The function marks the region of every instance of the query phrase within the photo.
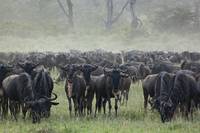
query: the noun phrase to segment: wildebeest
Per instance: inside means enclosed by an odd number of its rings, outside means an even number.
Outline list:
[[[183,112],[188,119],[188,113],[192,113],[191,108],[191,104],[193,100],[196,104],[196,102],[199,101],[200,92],[198,91],[195,79],[192,75],[188,74],[183,71],[178,71],[176,74],[176,75],[164,72],[163,72],[159,74],[159,78],[157,81],[155,92],[155,106],[156,108],[159,112],[160,113],[162,122],[170,121],[172,118],[177,107],[180,106],[181,112]]]
[[[120,100],[123,105],[124,103],[125,101],[126,106],[129,98],[129,93],[131,85],[131,77],[127,77],[125,78],[121,78],[120,85],[121,92],[121,96]]]
[[[200,71],[200,63],[198,62],[184,61],[183,63],[182,61],[181,68],[183,70],[190,70],[196,73],[199,73]]]
[[[51,99],[52,92],[54,87],[53,81],[50,75],[46,69],[44,68],[42,68],[42,69],[38,71],[34,79],[33,84],[34,95],[36,100],[42,98],[40,97],[46,98],[46,102],[45,99],[43,103],[40,102],[40,107],[41,113],[40,111],[41,117],[45,116],[43,117],[49,117],[50,115],[50,109],[52,105],[57,105],[58,103],[52,101],[56,100],[57,96],[58,95],[54,94],[56,98]]]
[[[70,100],[73,100],[74,106],[75,115],[77,115],[77,110],[80,116],[81,115],[83,114],[83,110],[85,105],[85,98],[86,84],[84,79],[77,74],[77,71],[81,70],[80,65],[72,64],[71,65],[67,65],[60,68],[67,72],[67,77],[65,85],[65,90],[68,100],[69,104],[69,108],[70,114],[71,116],[72,106],[72,101]]]
[[[100,112],[101,104],[103,102],[104,113],[105,115],[105,110],[106,102],[108,102],[109,110],[109,114],[111,114],[111,107],[112,109],[111,102],[111,98],[115,98],[115,115],[117,115],[118,103],[121,94],[120,85],[120,81],[122,77],[127,77],[129,76],[123,73],[118,68],[114,68],[110,70],[105,70],[104,74],[100,76],[99,77],[96,81],[96,85],[95,89],[96,93],[96,102],[95,115],[96,117],[97,108]]]
[[[34,98],[33,90],[32,85],[32,81],[30,76],[26,73],[22,73],[18,75],[12,75],[6,78],[3,82],[3,87],[4,95],[3,93],[4,99],[3,108],[6,109],[8,105],[8,99],[10,103],[9,106],[11,114],[11,116],[12,114],[17,121],[17,116],[16,118],[17,112],[17,107],[16,109],[17,104],[21,104],[22,106],[22,111],[25,112],[26,112],[24,105],[25,101],[28,100],[33,100]]]
[[[149,95],[152,99],[155,95],[155,86],[158,75],[159,74],[155,74],[151,75],[148,75],[142,82],[143,93],[144,99],[144,106],[145,112],[147,107],[148,102],[152,103],[151,102],[151,100],[149,100]]]
[[[91,73],[97,69],[98,67],[99,66],[88,64],[83,64],[85,65],[81,65],[80,70],[81,71],[82,71],[84,79],[85,79],[86,85],[86,90],[85,94],[86,102],[87,110],[87,114],[91,114],[92,112],[92,102],[94,97],[95,87],[95,83],[94,79],[91,75]]]
[[[180,68],[177,66],[171,63],[165,62],[154,62],[154,64],[151,69],[151,73],[154,74],[155,74],[165,71],[171,73],[178,71]]]
[[[4,110],[2,108],[3,96],[4,90],[3,92],[2,84],[3,80],[8,76],[8,72],[9,74],[12,70],[12,67],[7,65],[1,64],[0,65],[0,112],[2,116],[3,114],[2,110]]]

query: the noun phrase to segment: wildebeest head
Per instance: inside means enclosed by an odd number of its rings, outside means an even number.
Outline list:
[[[67,72],[67,77],[68,83],[72,83],[73,79],[74,76],[77,71],[81,69],[81,66],[80,65],[72,64],[71,65],[67,65],[63,67],[60,67],[61,69]]]
[[[87,86],[88,85],[90,81],[91,77],[91,73],[97,69],[98,67],[99,66],[88,64],[84,64],[86,65],[81,65],[80,71],[81,70],[83,73],[83,75],[86,81]]]
[[[33,101],[27,101],[25,102],[27,107],[29,107],[31,110],[32,117],[32,121],[33,123],[40,122],[40,119],[43,117],[48,118],[50,115],[50,109],[52,105],[56,105],[60,104],[56,102],[52,102],[57,99],[57,95],[54,93],[52,94],[56,97],[52,98],[49,98],[45,96],[39,98]]]
[[[31,62],[27,61],[23,63],[18,63],[18,66],[22,68],[25,72],[31,75],[31,74],[33,70],[34,69],[40,64],[35,64]]]
[[[164,102],[160,102],[160,110],[159,110],[162,122],[166,122],[171,121],[172,117],[173,117],[174,111],[175,109],[171,100],[170,98],[167,102],[163,101]]]
[[[6,65],[2,64],[0,64],[0,75],[1,73],[0,77],[1,75],[0,80],[3,80],[7,74],[7,73],[11,72],[13,67],[11,66]]]
[[[120,81],[122,77],[126,77],[127,79],[128,75],[123,73],[120,69],[114,68],[115,69],[107,70],[104,69],[104,73],[105,75],[110,77],[112,82],[111,85],[112,83],[112,92],[116,99],[119,99],[120,97],[120,87],[119,89],[120,85],[119,86],[120,82]]]
[[[80,65],[72,64],[71,65],[67,65],[63,67],[60,67],[61,69],[67,72],[67,92],[69,97],[72,97],[73,85],[73,79],[77,71],[78,71],[82,68],[81,67]]]

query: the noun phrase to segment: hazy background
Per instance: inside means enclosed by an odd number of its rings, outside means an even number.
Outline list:
[[[123,13],[119,19],[108,29],[105,25],[108,13],[106,3],[109,0],[71,0],[73,7],[73,18],[74,26],[72,27],[69,23],[69,19],[64,13],[57,0],[0,0],[0,51],[20,51],[24,52],[29,51],[65,51],[71,49],[85,50],[102,49],[115,51],[136,49],[141,50],[159,50],[182,51],[186,50],[195,51],[200,51],[200,21],[200,0],[136,0],[134,7],[134,11],[135,17],[141,22],[136,26],[131,26],[132,19],[129,5],[125,8]],[[117,16],[126,2],[128,0],[113,0],[113,17]],[[68,10],[66,0],[60,0],[60,1],[67,12]]]

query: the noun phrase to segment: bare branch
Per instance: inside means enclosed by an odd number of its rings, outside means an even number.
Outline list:
[[[112,23],[116,22],[120,17],[123,13],[125,9],[129,3],[129,0],[127,0],[127,1],[123,7],[122,8],[120,12],[112,21]]]
[[[69,17],[69,16],[65,9],[60,0],[57,0],[58,4],[62,10],[64,14],[68,17]]]

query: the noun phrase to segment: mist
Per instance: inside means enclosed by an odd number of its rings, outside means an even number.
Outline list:
[[[200,21],[200,0],[148,0],[0,0],[0,50],[5,52],[16,51],[22,52],[33,51],[66,51],[72,49],[87,51],[89,50],[102,49],[115,52],[123,50],[132,50],[132,49],[148,51],[156,50],[173,51],[183,51],[187,50],[192,51],[199,51]]]

